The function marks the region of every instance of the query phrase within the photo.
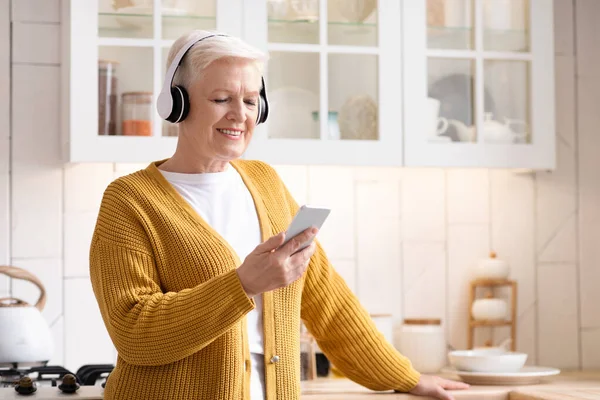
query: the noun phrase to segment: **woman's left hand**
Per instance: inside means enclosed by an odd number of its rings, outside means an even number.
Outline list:
[[[462,382],[452,381],[435,376],[421,375],[419,382],[409,393],[420,396],[428,396],[442,400],[455,400],[446,390],[460,390],[467,389],[471,386]]]

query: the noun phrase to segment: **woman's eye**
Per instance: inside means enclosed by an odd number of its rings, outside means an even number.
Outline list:
[[[246,104],[254,106],[256,105],[256,100],[246,100]]]
[[[228,100],[226,99],[215,99],[214,102],[219,103],[224,103]]]

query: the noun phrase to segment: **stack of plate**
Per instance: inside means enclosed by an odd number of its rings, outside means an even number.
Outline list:
[[[494,349],[490,350],[480,349],[482,350],[459,350],[450,352],[448,355],[449,360],[452,367],[444,369],[443,372],[450,373],[458,375],[460,379],[467,383],[477,385],[522,385],[539,383],[543,377],[546,377],[559,374],[560,370],[553,368],[534,366],[524,366],[527,359],[527,354],[523,353],[506,351]]]

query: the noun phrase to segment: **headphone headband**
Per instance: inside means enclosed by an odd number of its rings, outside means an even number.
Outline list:
[[[198,39],[193,39],[187,42],[179,51],[174,58],[165,75],[164,85],[163,85],[162,91],[167,93],[172,85],[175,73],[177,69],[180,65],[185,55],[189,50],[192,46],[201,41],[207,39],[211,37],[220,36],[227,36],[223,34],[211,34]]]
[[[157,102],[157,109],[159,116],[163,119],[173,123],[179,123],[185,119],[190,109],[190,103],[188,94],[185,88],[180,85],[173,86],[174,76],[185,55],[193,45],[203,40],[213,37],[220,36],[227,37],[228,35],[224,34],[214,33],[188,41],[177,53],[167,70],[161,92],[158,97]],[[264,78],[261,77],[261,86],[258,104],[257,124],[265,122],[269,112],[269,107],[267,99]]]
[[[174,58],[166,72],[163,86],[158,98],[157,105],[158,112],[162,119],[167,119],[171,113],[173,106],[173,99],[171,95],[171,89],[175,73],[182,61],[184,57],[191,47],[197,43],[208,38],[218,36],[228,36],[223,34],[211,34],[198,38],[194,38],[187,42],[179,51]]]

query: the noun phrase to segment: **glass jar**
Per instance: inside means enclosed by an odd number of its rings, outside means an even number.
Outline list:
[[[440,319],[405,319],[403,325],[396,331],[395,340],[395,347],[412,362],[413,367],[418,371],[424,373],[438,373],[447,363],[447,348],[444,331],[442,327]]]
[[[300,339],[301,361],[301,380],[313,380],[317,378],[316,351],[316,346],[315,339],[308,333],[301,333]]]
[[[153,101],[152,96],[152,92],[127,92],[122,94],[122,134],[129,136],[152,136],[152,105]]]
[[[115,61],[105,60],[99,60],[98,69],[99,74],[98,77],[98,135],[117,135],[117,109],[118,97],[117,99],[118,80],[116,74],[116,70],[119,63]]]

